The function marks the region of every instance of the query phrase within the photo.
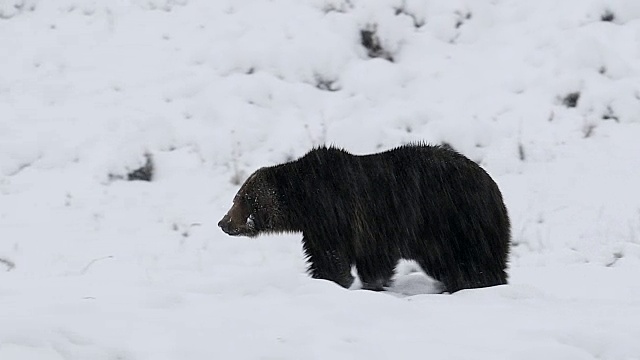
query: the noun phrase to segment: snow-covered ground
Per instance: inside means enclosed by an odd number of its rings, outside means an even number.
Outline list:
[[[0,0],[0,360],[115,359],[127,360],[192,359],[640,359],[640,2],[634,0],[67,0]],[[256,168],[299,157],[316,144],[335,144],[359,155],[421,140],[448,144],[481,164],[501,186],[513,222],[513,245],[509,285],[440,295],[430,280],[413,272],[411,264],[401,264],[395,288],[382,293],[346,289],[305,275],[299,234],[245,239],[228,237],[216,227],[242,180]],[[127,181],[128,174],[144,165],[150,157],[155,171],[153,181]]]

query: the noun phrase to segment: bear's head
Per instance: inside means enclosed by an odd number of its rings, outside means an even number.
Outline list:
[[[260,169],[253,173],[244,183],[234,198],[232,207],[223,218],[219,221],[218,225],[226,234],[234,236],[243,236],[254,237],[261,233],[277,231],[275,227],[280,208],[276,198],[275,189],[267,179],[266,173],[266,169]]]

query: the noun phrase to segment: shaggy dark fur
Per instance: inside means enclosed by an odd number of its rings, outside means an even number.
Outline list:
[[[348,288],[352,283],[351,266],[355,265],[365,289],[380,290],[389,285],[397,263],[400,258],[416,260],[428,275],[442,282],[448,291],[505,284],[507,280],[506,268],[510,239],[509,218],[498,187],[486,172],[475,163],[451,149],[425,145],[407,145],[386,152],[362,156],[355,156],[336,148],[317,147],[298,160],[271,167],[261,168],[248,178],[235,197],[233,206],[218,224],[227,234],[250,236],[272,232],[303,232],[303,250],[308,257],[309,273],[315,278],[328,279]]]

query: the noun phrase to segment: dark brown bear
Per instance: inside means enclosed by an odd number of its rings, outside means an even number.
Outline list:
[[[235,197],[231,208],[218,225],[229,235],[255,236],[262,233],[303,232],[303,249],[308,258],[309,272],[314,278],[329,279],[347,288],[354,280],[350,270],[354,264],[365,289],[380,290],[389,285],[397,263],[401,258],[415,260],[428,275],[442,282],[448,292],[507,283],[506,267],[510,241],[510,221],[498,187],[488,174],[474,162],[448,148],[416,144],[403,146],[386,152],[356,157],[341,149],[322,147],[314,149],[298,160],[283,164],[259,169],[248,178]]]

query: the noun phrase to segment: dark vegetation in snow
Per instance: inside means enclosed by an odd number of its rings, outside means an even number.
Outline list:
[[[139,167],[128,172],[125,176],[118,174],[110,173],[108,176],[109,181],[123,180],[132,181],[146,181],[148,182],[153,181],[154,177],[155,170],[155,166],[152,155],[147,152],[144,156],[145,160],[144,164]]]
[[[367,49],[367,53],[370,58],[382,58],[391,62],[395,61],[391,53],[385,49],[383,47],[379,37],[377,33],[376,26],[372,25],[367,27],[366,29],[362,29],[360,32],[361,45]]]
[[[144,165],[139,168],[132,171],[127,174],[127,181],[135,181],[137,180],[142,181],[152,181],[154,176],[154,169],[155,169],[153,160],[152,155],[148,153],[144,155],[146,160]]]
[[[613,22],[615,19],[615,15],[612,11],[607,9],[608,10],[605,10],[601,16],[601,20],[607,22]]]
[[[611,106],[607,106],[606,110],[602,117],[603,120],[612,120],[616,122],[618,122],[620,121],[618,116],[615,113],[612,107]]]
[[[519,143],[518,146],[518,156],[521,162],[526,160],[526,155],[524,145],[521,143]]]
[[[330,91],[336,91],[340,90],[340,88],[337,84],[336,80],[326,78],[321,75],[316,75],[315,78],[316,83],[315,85],[319,90]]]
[[[562,98],[562,104],[565,106],[569,108],[574,108],[576,107],[580,97],[580,92],[571,92]]]
[[[471,19],[472,17],[472,13],[470,12],[466,12],[458,11],[456,12],[457,18],[455,28],[458,29],[465,24],[466,21]]]
[[[5,258],[0,258],[0,264],[4,265],[6,267],[6,271],[10,271],[14,269],[15,267],[15,263],[12,261]]]
[[[395,8],[395,15],[403,15],[408,16],[412,19],[414,27],[417,29],[420,28],[425,25],[425,21],[421,19],[420,19],[414,14],[406,9],[405,5],[404,3],[399,6]]]

